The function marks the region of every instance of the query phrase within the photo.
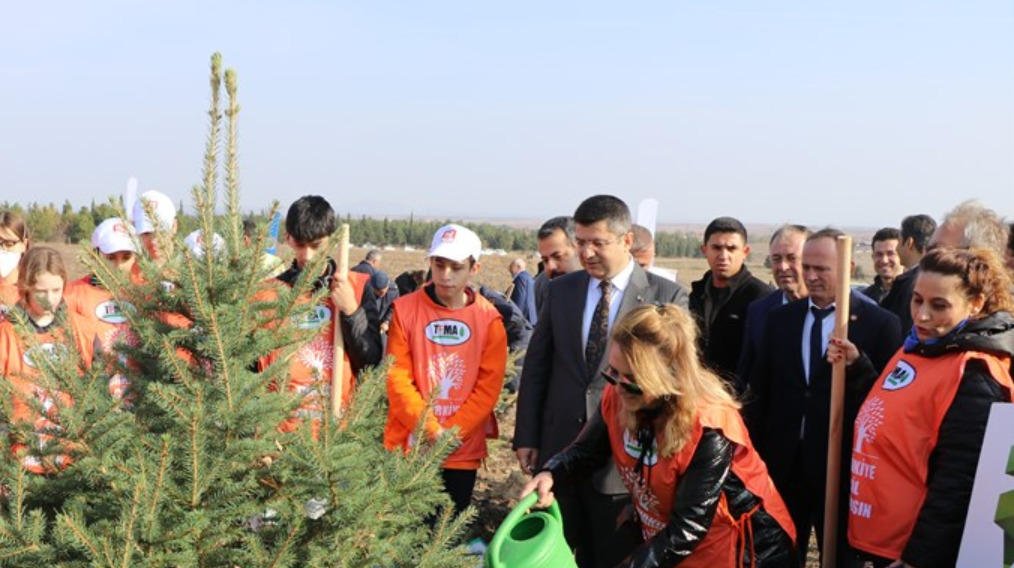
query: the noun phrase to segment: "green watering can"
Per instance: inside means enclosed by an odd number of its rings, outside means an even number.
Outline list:
[[[562,519],[558,504],[554,501],[548,509],[525,513],[538,502],[537,492],[532,492],[521,501],[507,516],[496,532],[487,550],[485,561],[485,568],[578,568],[564,536]]]

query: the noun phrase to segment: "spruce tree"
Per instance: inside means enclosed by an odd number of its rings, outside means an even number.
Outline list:
[[[39,388],[66,393],[73,404],[59,403],[50,441],[40,448],[34,424],[11,423],[9,435],[0,437],[0,477],[5,495],[0,500],[0,566],[222,566],[451,567],[475,564],[457,543],[468,515],[452,520],[450,502],[442,491],[438,468],[453,442],[450,436],[432,448],[420,448],[405,454],[385,451],[381,442],[386,400],[383,369],[361,375],[353,402],[339,419],[324,413],[315,432],[309,419],[295,432],[281,434],[276,427],[301,401],[286,390],[286,360],[314,335],[298,325],[315,307],[298,299],[312,288],[308,274],[318,274],[327,255],[322,255],[292,288],[278,287],[269,295],[258,260],[266,238],[266,226],[252,246],[243,241],[236,145],[239,110],[235,72],[222,73],[221,56],[214,54],[211,67],[211,101],[202,182],[192,190],[192,204],[204,235],[222,234],[226,247],[194,255],[177,235],[158,233],[162,251],[175,250],[163,267],[139,258],[144,283],[138,284],[112,269],[91,249],[86,262],[102,285],[112,292],[132,331],[86,370],[73,344],[37,359]],[[28,474],[11,455],[11,440],[24,440],[41,460],[69,454],[72,463],[47,475]],[[125,397],[110,397],[109,382],[123,377],[130,383]],[[3,416],[9,417],[13,389],[1,379]],[[215,215],[220,185],[224,187],[224,214]],[[281,354],[266,369],[256,364],[272,353]],[[26,321],[18,326],[27,343],[34,341]],[[221,110],[223,78],[227,101]]]

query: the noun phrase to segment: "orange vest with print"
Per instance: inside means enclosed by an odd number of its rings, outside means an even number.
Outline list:
[[[295,352],[289,360],[289,390],[303,395],[303,402],[295,414],[279,424],[279,431],[290,432],[297,429],[302,419],[309,418],[316,422],[326,410],[323,398],[330,392],[334,363],[334,326],[339,316],[331,299],[327,298],[306,318],[296,324],[305,329],[316,329],[316,334],[312,340]],[[342,405],[346,406],[350,403],[355,384],[351,363],[346,350],[341,366],[343,388]],[[347,279],[353,286],[356,298],[363,304],[363,295],[370,276],[350,271]],[[262,360],[262,365],[268,365],[276,357],[272,355]]]
[[[746,488],[760,500],[759,507],[772,516],[794,541],[795,531],[790,515],[768,474],[766,466],[753,447],[740,415],[735,409],[705,407],[700,410],[690,438],[682,449],[670,458],[661,457],[656,450],[646,463],[641,477],[635,470],[641,450],[635,436],[619,423],[621,403],[613,385],[607,385],[601,403],[602,415],[607,424],[614,462],[629,491],[642,526],[643,538],[647,541],[667,526],[681,477],[690,463],[705,428],[718,430],[735,445],[731,469],[743,482]],[[678,565],[682,567],[738,566],[741,560],[743,548],[750,547],[750,517],[756,509],[733,518],[723,491],[710,528],[691,555]]]
[[[899,350],[867,397],[856,419],[851,468],[849,542],[856,548],[889,559],[900,558],[911,534],[926,496],[929,458],[937,443],[940,425],[955,396],[969,360],[976,359],[985,362],[993,379],[1013,395],[1014,389],[1009,371],[1009,359],[978,352],[964,352],[932,358],[924,357]]]
[[[115,354],[115,344],[122,343],[136,346],[138,342],[137,338],[131,330],[126,316],[120,306],[113,298],[112,294],[106,290],[92,284],[90,275],[68,284],[65,289],[64,300],[69,311],[79,314],[91,323],[98,335],[100,347],[104,353]],[[110,394],[116,399],[123,399],[129,383],[123,375],[112,374],[109,383]],[[128,305],[127,309],[133,309]]]
[[[432,402],[432,413],[441,426],[458,411],[472,393],[479,375],[483,350],[486,344],[490,324],[500,319],[500,314],[490,302],[476,293],[472,303],[461,309],[449,309],[435,303],[423,289],[396,300],[395,314],[406,336],[412,355],[412,379],[423,399]],[[448,456],[446,462],[466,462],[484,460],[488,454],[486,436],[496,436],[497,428],[495,416],[491,412],[483,427],[471,432],[461,432],[461,446]],[[384,445],[390,449],[411,447],[415,442],[412,431],[389,414],[384,434]]]
[[[32,441],[41,448],[53,439],[52,432],[59,428],[57,410],[60,405],[66,406],[74,403],[65,392],[47,392],[32,380],[39,375],[34,362],[40,357],[47,357],[55,350],[65,346],[64,329],[55,324],[50,330],[35,335],[37,346],[27,350],[12,321],[5,321],[0,326],[0,361],[4,378],[14,386],[15,394],[12,404],[11,422],[31,422],[38,433]],[[28,471],[38,474],[52,473],[69,465],[71,459],[65,455],[51,456],[45,462],[38,457],[25,454],[28,446],[22,441],[13,441],[11,451]],[[86,366],[90,366],[94,357],[95,329],[77,314],[68,312],[74,340]],[[41,417],[28,401],[36,400],[47,412]]]

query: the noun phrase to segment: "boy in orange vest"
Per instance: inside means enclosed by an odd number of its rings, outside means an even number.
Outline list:
[[[308,319],[300,322],[300,326],[317,330],[315,338],[299,349],[289,361],[289,389],[304,396],[298,413],[279,426],[281,431],[293,431],[302,417],[317,420],[325,410],[321,394],[329,391],[334,368],[342,373],[344,406],[349,403],[354,385],[354,375],[367,366],[376,365],[382,356],[377,312],[373,301],[364,301],[363,296],[369,276],[349,271],[347,276],[337,275],[337,264],[329,258],[323,272],[313,282],[313,292],[328,287],[331,293]],[[333,207],[321,196],[303,196],[290,206],[285,220],[286,242],[293,249],[294,257],[292,265],[276,279],[290,287],[297,281],[304,268],[327,248],[329,238],[337,229],[337,220]],[[336,322],[341,325],[345,355],[343,361],[334,361],[333,328]],[[262,361],[262,368],[275,359],[273,354]]]
[[[395,301],[388,336],[387,354],[394,357],[388,376],[389,411],[384,437],[386,448],[407,450],[419,442],[413,434],[422,420],[423,443],[434,443],[446,430],[455,429],[461,445],[445,460],[442,474],[445,487],[459,514],[470,504],[479,464],[487,455],[486,437],[496,437],[496,423],[493,411],[503,384],[507,354],[507,338],[499,313],[493,305],[468,287],[470,278],[478,272],[481,243],[477,235],[465,227],[451,224],[438,229],[428,252],[433,279],[420,289]]]

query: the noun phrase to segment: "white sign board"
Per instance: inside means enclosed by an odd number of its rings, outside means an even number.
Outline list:
[[[957,567],[1002,568],[1004,552],[1004,532],[994,521],[1000,496],[1003,492],[1014,491],[1014,476],[1006,473],[1008,460],[1014,444],[1014,404],[998,403],[992,407],[976,473],[965,527],[957,563]]]

